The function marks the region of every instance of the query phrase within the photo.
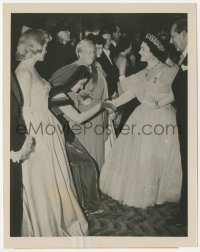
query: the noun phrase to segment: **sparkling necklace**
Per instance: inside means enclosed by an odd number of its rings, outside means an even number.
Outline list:
[[[147,66],[146,68],[146,72],[145,76],[148,77],[150,71],[154,69],[154,68],[160,64],[160,61],[158,61],[155,65],[150,68]]]

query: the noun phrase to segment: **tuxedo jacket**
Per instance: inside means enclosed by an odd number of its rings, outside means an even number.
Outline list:
[[[22,174],[21,163],[13,163],[11,160],[10,165],[10,236],[17,237],[21,235],[22,212]],[[10,149],[16,151],[20,150],[25,140],[25,130],[22,130],[18,132],[17,127],[22,124],[24,129],[25,129],[25,125],[24,121],[22,117],[21,108],[23,105],[23,97],[18,83],[14,75],[11,74],[10,97]]]
[[[118,91],[117,84],[119,76],[119,71],[117,67],[113,61],[112,63],[114,64],[111,64],[110,60],[108,58],[104,52],[103,52],[101,56],[98,60],[98,61],[101,65],[103,69],[106,74],[106,79],[108,87],[108,94],[110,98],[114,93]]]
[[[187,96],[188,92],[188,76],[187,69],[185,69],[187,66],[187,56],[186,56],[172,84],[172,89],[174,96],[174,100],[175,100],[173,104],[177,111],[177,123],[181,125],[181,127],[186,127],[187,130],[187,118],[188,108],[187,110],[188,100]]]
[[[26,131],[25,130],[25,123],[22,116],[21,108],[23,105],[23,98],[21,90],[16,78],[13,74],[11,74],[11,78],[10,93],[11,97],[10,98],[10,144],[11,150],[17,151],[21,148],[23,144],[25,139],[25,135]],[[23,125],[22,127],[19,125]]]
[[[112,44],[111,43],[110,50],[110,57],[113,62],[118,53],[118,48],[116,47]]]

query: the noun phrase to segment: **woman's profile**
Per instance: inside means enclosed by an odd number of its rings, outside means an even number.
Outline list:
[[[39,61],[43,61],[48,41],[48,36],[43,30],[37,29],[30,29],[23,33],[19,41],[16,54],[17,58],[20,62],[15,72],[24,97],[23,115],[29,136],[33,138],[35,142],[34,147],[22,164],[23,204],[22,236],[83,236],[88,234],[88,224],[79,205],[73,181],[67,156],[65,150],[65,140],[59,129],[61,125],[48,108],[48,99],[50,88],[50,84],[40,77],[34,66]]]
[[[168,66],[164,63],[167,55],[164,47],[158,39],[153,34],[147,34],[142,42],[140,53],[142,61],[146,61],[148,65],[145,69],[124,79],[120,78],[122,87],[124,92],[120,97],[111,101],[117,108],[136,97],[142,103],[133,112],[128,119],[126,123],[126,129],[122,130],[113,147],[102,169],[100,177],[100,189],[106,194],[123,204],[140,208],[144,208],[158,204],[162,204],[166,202],[175,202],[180,199],[182,178],[182,174],[178,133],[176,118],[176,112],[171,104],[174,99],[171,89],[171,85],[176,73],[175,69]]]

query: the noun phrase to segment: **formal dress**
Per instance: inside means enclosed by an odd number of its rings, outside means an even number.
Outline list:
[[[130,116],[123,131],[117,139],[110,153],[108,158],[103,167],[100,176],[100,189],[106,194],[123,204],[140,208],[145,208],[157,204],[161,204],[167,202],[175,202],[179,200],[181,191],[182,175],[180,151],[177,128],[173,129],[168,129],[168,125],[176,126],[176,112],[173,106],[169,104],[158,109],[146,105],[145,102],[153,102],[163,99],[170,94],[172,81],[175,75],[174,71],[168,67],[160,65],[151,77],[146,77],[146,69],[140,72],[127,78],[122,81],[122,86],[125,92],[118,100],[118,104],[122,104],[136,96],[141,103]]]
[[[35,147],[26,160],[22,163],[23,177],[23,213],[22,236],[46,237],[47,236],[82,236],[88,234],[88,225],[86,220],[79,205],[75,189],[65,148],[65,141],[61,125],[48,108],[48,99],[50,87],[49,83],[43,80],[39,80],[32,85],[31,94],[31,106],[28,108],[24,107],[23,112],[28,131],[35,139]]]
[[[73,132],[69,126],[69,122],[63,117],[63,111],[59,108],[62,108],[70,104],[70,105],[74,106],[73,101],[67,96],[68,90],[68,83],[67,79],[73,80],[69,76],[81,73],[77,71],[77,67],[67,66],[52,75],[51,81],[52,87],[50,94],[49,105],[52,111],[62,125],[66,143],[65,144],[67,153],[74,182],[80,205],[84,211],[89,213],[97,211],[100,207],[100,201],[98,183],[98,176],[97,172],[98,170],[98,166],[94,159],[91,157],[87,151],[78,140]],[[60,99],[56,97],[63,93],[67,95],[60,102]],[[59,82],[59,88],[56,87]]]
[[[188,153],[187,147],[188,145],[188,141],[187,139],[188,135],[187,131],[188,127],[187,128],[188,118],[188,111],[187,106],[188,102],[187,97],[187,91],[188,87],[187,80],[188,82],[187,75],[187,56],[186,56],[181,64],[180,68],[172,84],[172,89],[174,96],[175,101],[173,104],[174,106],[177,110],[177,123],[180,127],[180,132],[179,136],[180,146],[182,165],[183,175],[182,188],[180,204],[180,214],[181,222],[187,224],[188,214],[188,161],[187,157]]]
[[[100,171],[105,161],[105,151],[106,129],[108,120],[107,116],[107,112],[100,111],[91,118],[82,124],[78,124],[71,122],[70,125],[73,130],[76,137],[88,152],[91,156],[97,163]],[[69,94],[75,105],[77,109],[81,112],[87,111],[98,103],[98,102],[108,98],[107,85],[106,81],[102,73],[96,69],[93,69],[92,77],[85,86],[84,93],[88,93],[92,99],[90,104],[83,104],[80,98],[81,95],[76,96],[73,92],[69,93]],[[94,87],[91,91],[91,85],[94,85]],[[77,127],[81,129],[77,131]]]

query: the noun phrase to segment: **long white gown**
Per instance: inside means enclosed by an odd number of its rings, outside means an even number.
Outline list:
[[[46,237],[59,236],[82,236],[88,234],[88,224],[83,214],[78,202],[67,156],[65,150],[65,141],[61,125],[48,108],[48,96],[50,88],[49,83],[42,80],[33,84],[31,91],[31,107],[24,109],[24,116],[27,128],[36,140],[35,148],[26,161],[22,163],[23,181],[23,213],[22,236]],[[30,123],[33,125],[30,130]]]
[[[157,204],[161,204],[165,202],[175,202],[180,199],[182,179],[182,175],[180,151],[177,126],[173,131],[173,126],[176,126],[176,112],[174,108],[171,104],[162,107],[158,109],[148,107],[145,102],[153,102],[161,100],[171,92],[171,85],[176,72],[167,66],[162,66],[157,69],[151,78],[147,79],[145,69],[136,74],[122,80],[122,88],[126,91],[118,100],[118,104],[122,104],[131,99],[137,97],[141,101],[141,105],[136,108],[127,121],[125,126],[115,143],[101,171],[100,178],[100,190],[104,193],[123,204],[140,208],[144,208]]]

